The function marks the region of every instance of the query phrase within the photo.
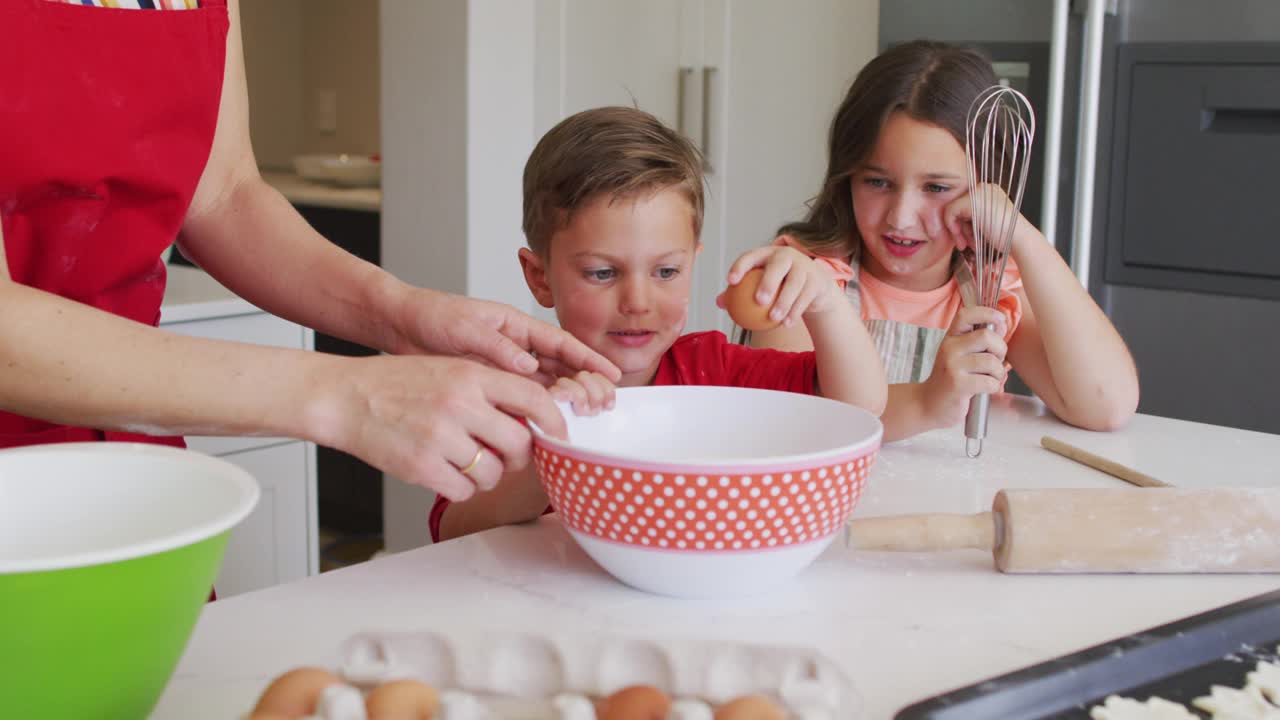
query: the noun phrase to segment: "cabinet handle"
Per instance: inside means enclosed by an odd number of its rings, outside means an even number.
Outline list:
[[[677,73],[677,94],[676,117],[676,128],[679,133],[685,134],[685,102],[687,79],[695,70],[690,67],[679,67]]]
[[[702,87],[701,148],[704,156],[705,172],[712,173],[714,168],[711,157],[711,129],[710,100],[712,88],[712,79],[718,68],[711,66],[704,66],[702,74]]]

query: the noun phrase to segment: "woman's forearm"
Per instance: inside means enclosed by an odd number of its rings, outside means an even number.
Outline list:
[[[308,423],[311,380],[325,367],[326,355],[185,337],[133,322],[5,279],[0,286],[0,409],[52,422],[103,429],[160,434],[277,435],[303,437],[314,434]]]
[[[255,172],[249,172],[216,201],[188,218],[179,241],[184,253],[232,291],[269,312],[327,334],[386,351],[397,351],[404,343],[397,323],[408,286],[376,266],[344,251],[313,230],[286,199]]]

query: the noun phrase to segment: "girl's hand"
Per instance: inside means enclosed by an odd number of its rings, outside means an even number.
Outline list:
[[[958,313],[939,349],[930,376],[924,383],[925,413],[934,428],[949,427],[962,421],[966,415],[971,397],[976,394],[1001,392],[1007,373],[1004,364],[1007,346],[1003,338],[1007,328],[1007,321],[1003,313],[988,307],[963,307]],[[986,324],[994,324],[994,329],[986,328]]]
[[[570,402],[574,414],[592,416],[603,410],[613,409],[615,402],[615,385],[607,378],[600,374],[588,371],[582,371],[571,377],[560,377],[549,389],[554,400]]]
[[[763,274],[755,294],[756,303],[767,306],[772,303],[769,318],[786,326],[794,325],[806,315],[826,312],[845,300],[829,269],[793,247],[770,246],[751,250],[740,256],[731,267],[726,280],[730,286],[736,285],[749,271],[758,267],[763,268]],[[725,308],[723,291],[716,299],[718,307]]]
[[[1020,237],[1029,237],[1040,233],[1015,208],[1003,189],[994,184],[982,184],[975,190],[968,191],[956,197],[943,208],[943,224],[959,251],[974,247],[974,222],[973,201],[976,195],[983,209],[976,221],[982,224],[978,229],[989,243],[1002,240],[996,234],[1012,232],[1010,243],[1010,253]]]

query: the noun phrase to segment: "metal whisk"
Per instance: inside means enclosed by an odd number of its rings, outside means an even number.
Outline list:
[[[971,266],[974,279],[974,297],[965,297],[965,303],[996,308],[1014,230],[1018,220],[1030,163],[1031,147],[1035,132],[1035,116],[1029,101],[1019,92],[1007,86],[994,86],[982,92],[970,106],[966,120],[966,154],[973,234]],[[989,394],[979,394],[971,399],[965,422],[966,454],[972,459],[981,454],[989,410]]]

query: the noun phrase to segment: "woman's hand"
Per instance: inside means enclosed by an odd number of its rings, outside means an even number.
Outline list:
[[[397,354],[440,354],[467,357],[494,367],[534,378],[547,385],[559,378],[584,370],[595,372],[614,382],[621,378],[620,370],[608,360],[565,331],[529,316],[505,304],[462,297],[414,287],[401,302],[400,340],[391,344]]]
[[[516,418],[528,418],[549,434],[564,437],[564,419],[548,391],[534,380],[459,358],[385,355],[364,358],[317,356],[318,367],[305,383],[313,392],[304,404],[303,423],[311,440],[349,453],[409,483],[426,486],[455,501],[468,499],[476,490],[491,490],[505,472],[521,469],[530,461],[531,431]]]
[[[961,308],[939,348],[930,376],[923,384],[924,415],[932,428],[950,427],[962,421],[967,412],[970,399],[976,394],[1001,392],[1007,373],[1004,364],[1007,347],[1004,338],[1007,322],[1003,313],[989,307],[978,306]],[[994,324],[994,329],[986,328],[987,324]]]

